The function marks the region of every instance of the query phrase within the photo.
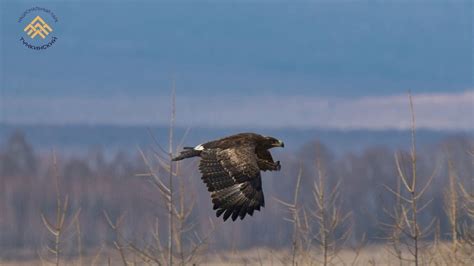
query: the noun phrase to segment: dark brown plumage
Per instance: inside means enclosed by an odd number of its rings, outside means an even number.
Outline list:
[[[183,152],[172,160],[176,161],[197,156],[202,157],[198,168],[202,174],[202,179],[207,186],[208,190],[211,194],[212,200],[217,217],[223,214],[224,221],[230,217],[235,221],[239,216],[242,220],[247,214],[253,215],[254,210],[258,210],[265,205],[260,171],[276,171],[280,170],[280,161],[274,162],[272,157],[268,149],[275,147],[284,147],[283,142],[272,137],[268,137],[252,133],[241,133],[202,144],[195,147],[185,147]]]

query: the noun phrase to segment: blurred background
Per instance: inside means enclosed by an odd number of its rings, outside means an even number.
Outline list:
[[[16,1],[0,0],[0,259],[30,259],[51,240],[40,216],[56,217],[55,171],[60,177],[60,192],[69,197],[68,217],[73,219],[77,209],[84,252],[93,252],[102,246],[111,247],[116,236],[104,217],[104,210],[114,219],[123,215],[123,235],[145,247],[155,220],[160,220],[163,239],[166,233],[166,211],[159,193],[142,174],[150,171],[140,153],[152,159],[160,144],[167,150],[169,125],[174,91],[176,110],[174,152],[179,144],[191,146],[230,134],[249,131],[273,136],[285,141],[285,149],[273,151],[274,157],[282,162],[282,172],[263,173],[263,186],[267,203],[264,209],[243,221],[224,223],[214,216],[209,196],[197,170],[197,161],[184,161],[179,181],[189,197],[186,201],[195,203],[188,218],[195,231],[204,234],[213,228],[207,250],[215,251],[259,247],[286,249],[291,246],[293,226],[282,218],[289,215],[274,198],[292,202],[299,169],[303,168],[299,198],[303,205],[311,203],[313,178],[316,174],[315,159],[320,158],[324,163],[330,185],[342,181],[341,209],[352,213],[352,233],[345,244],[354,246],[364,235],[372,243],[383,242],[384,232],[377,222],[386,218],[385,208],[393,206],[397,199],[383,187],[397,185],[394,151],[409,152],[411,119],[408,91],[412,92],[416,119],[420,177],[429,178],[434,168],[439,168],[425,196],[433,201],[419,218],[423,224],[436,217],[441,238],[448,238],[449,220],[443,211],[444,191],[448,183],[448,158],[453,162],[459,182],[472,191],[474,166],[468,152],[473,149],[474,117],[473,50],[473,1],[242,1]],[[52,47],[41,51],[29,50],[20,43],[24,25],[17,20],[26,9],[36,6],[48,8],[59,17],[53,32],[58,39]],[[70,242],[79,234],[71,228],[65,249],[73,256],[77,250]],[[58,170],[54,171],[52,149],[56,153]]]

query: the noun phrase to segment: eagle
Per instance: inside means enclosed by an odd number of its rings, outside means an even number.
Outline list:
[[[173,158],[173,162],[193,157],[200,157],[199,169],[202,175],[202,179],[211,195],[214,210],[216,210],[216,216],[219,217],[223,214],[223,220],[226,221],[230,216],[234,222],[239,216],[241,220],[248,214],[253,215],[254,210],[258,210],[265,205],[264,197],[262,189],[261,171],[279,171],[281,168],[280,161],[274,162],[269,149],[276,147],[284,147],[284,143],[278,139],[253,133],[240,133],[235,135],[229,136],[192,147],[184,147],[178,156]]]

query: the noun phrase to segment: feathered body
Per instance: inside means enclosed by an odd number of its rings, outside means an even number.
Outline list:
[[[181,154],[173,159],[175,161],[198,156],[201,158],[199,169],[202,174],[202,179],[207,186],[208,190],[211,194],[212,200],[217,217],[223,214],[224,221],[231,217],[235,221],[237,217],[244,218],[246,214],[253,215],[254,210],[258,210],[265,205],[260,172],[269,170],[274,171],[280,170],[280,161],[274,162],[272,157],[268,149],[275,147],[284,147],[283,142],[272,137],[268,137],[253,133],[241,133],[217,140],[198,145],[195,147],[185,147]]]

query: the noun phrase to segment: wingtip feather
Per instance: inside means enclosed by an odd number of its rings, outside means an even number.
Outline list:
[[[224,214],[223,219],[224,217],[224,221],[225,221],[230,217],[232,213],[232,209],[227,209]]]

